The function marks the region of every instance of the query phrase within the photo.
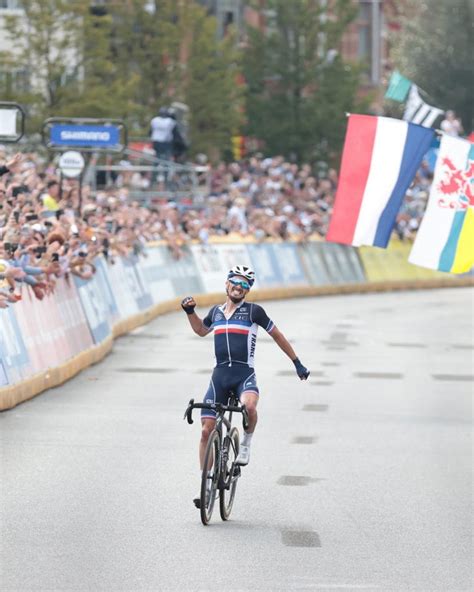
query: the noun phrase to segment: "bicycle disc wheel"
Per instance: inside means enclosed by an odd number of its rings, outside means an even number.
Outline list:
[[[220,514],[223,521],[228,520],[231,512],[235,496],[238,478],[240,474],[240,468],[235,463],[237,457],[239,452],[239,436],[237,428],[234,427],[226,437],[223,446],[227,451],[227,457],[225,481],[225,486],[220,489],[219,499],[220,507]]]
[[[204,525],[208,524],[211,518],[217,494],[217,488],[219,476],[220,441],[218,432],[214,429],[209,437],[204,460],[204,467],[202,473],[201,483],[200,510],[201,520]]]

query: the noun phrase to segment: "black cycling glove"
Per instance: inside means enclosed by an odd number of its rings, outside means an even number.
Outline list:
[[[193,314],[196,305],[194,302],[193,298],[188,296],[183,299],[181,303],[181,306],[185,312],[189,315]],[[192,302],[192,304],[188,303]]]
[[[302,379],[306,380],[309,376],[310,375],[310,371],[300,362],[299,358],[296,358],[293,362],[295,366],[296,371],[299,378]]]

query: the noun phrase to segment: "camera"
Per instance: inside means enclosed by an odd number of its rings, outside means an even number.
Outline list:
[[[7,252],[14,253],[18,248],[18,243],[11,243],[8,242],[4,243],[4,248]]]
[[[19,194],[24,193],[28,193],[29,190],[27,186],[23,185],[19,185],[21,186],[14,187],[12,190],[12,197],[17,197]]]

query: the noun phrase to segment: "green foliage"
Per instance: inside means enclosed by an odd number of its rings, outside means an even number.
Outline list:
[[[132,93],[134,109],[134,119],[130,123],[132,128],[147,130],[151,118],[157,114],[159,107],[168,104],[174,100],[183,100],[181,91],[183,74],[180,61],[183,36],[180,27],[178,16],[179,6],[172,0],[155,0],[154,13],[150,13],[147,8],[149,3],[144,0],[132,0],[128,2],[111,4],[110,9],[115,24],[111,40],[114,62],[118,65],[123,81],[133,81]]]
[[[346,123],[345,112],[362,107],[357,103],[356,94],[359,83],[360,70],[358,66],[343,63],[336,51],[341,37],[347,26],[356,17],[354,3],[349,0],[335,0],[330,14],[324,4],[313,0],[274,0],[269,3],[274,15],[273,22],[269,22],[266,34],[250,29],[248,33],[248,48],[244,60],[244,72],[248,84],[247,111],[248,122],[247,134],[264,139],[268,153],[280,153],[298,160],[335,159],[342,145]]]
[[[95,16],[90,13],[88,0],[76,0],[72,3],[65,0],[23,0],[24,15],[13,14],[6,17],[6,26],[13,50],[0,58],[1,69],[22,70],[28,72],[30,79],[30,88],[28,92],[17,92],[14,98],[25,105],[28,111],[28,131],[38,131],[43,121],[48,117],[57,116],[96,117],[119,117],[125,114],[128,97],[128,83],[118,76],[112,58],[109,41],[112,25],[111,18]]]
[[[185,88],[186,103],[189,105],[191,114],[191,132],[193,140],[193,152],[211,152],[211,156],[231,150],[231,136],[237,134],[241,117],[241,111],[243,88],[238,84],[239,66],[234,37],[231,33],[219,43],[216,38],[217,22],[210,18],[199,8],[192,17],[192,38],[187,66],[188,72]]]
[[[423,97],[430,103],[444,109],[453,109],[461,117],[465,130],[469,133],[473,128],[474,106],[472,91],[474,76],[474,63],[472,59],[472,26],[474,14],[472,0],[459,0],[447,2],[446,0],[424,0],[420,2],[409,2],[411,10],[410,18],[404,19],[399,40],[395,47],[394,55],[397,67],[404,74],[430,95]]]
[[[148,0],[107,3],[105,12],[98,14],[90,10],[91,0],[23,0],[24,14],[8,16],[6,24],[13,51],[0,56],[0,71],[26,70],[31,78],[31,89],[14,89],[8,76],[0,80],[1,98],[19,101],[28,107],[28,131],[38,131],[46,118],[51,116],[124,118],[133,134],[147,135],[150,121],[161,106],[177,101],[187,104],[190,108],[192,151],[218,154],[230,148],[232,135],[236,133],[241,116],[242,90],[236,83],[239,67],[234,36],[230,34],[222,42],[217,39],[215,19],[208,16],[205,10],[192,0],[155,0],[152,12]]]

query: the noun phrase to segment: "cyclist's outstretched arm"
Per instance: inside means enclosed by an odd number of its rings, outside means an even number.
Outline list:
[[[183,309],[187,313],[187,317],[192,328],[194,332],[198,335],[202,337],[206,336],[210,332],[209,328],[204,325],[201,318],[196,314],[194,310],[196,306],[196,303],[193,297],[188,296],[182,300],[181,305]]]
[[[277,344],[292,361],[294,363],[296,371],[298,375],[301,380],[306,380],[310,373],[308,369],[302,365],[293,348],[289,342],[283,334],[275,325],[270,333],[271,336]]]

